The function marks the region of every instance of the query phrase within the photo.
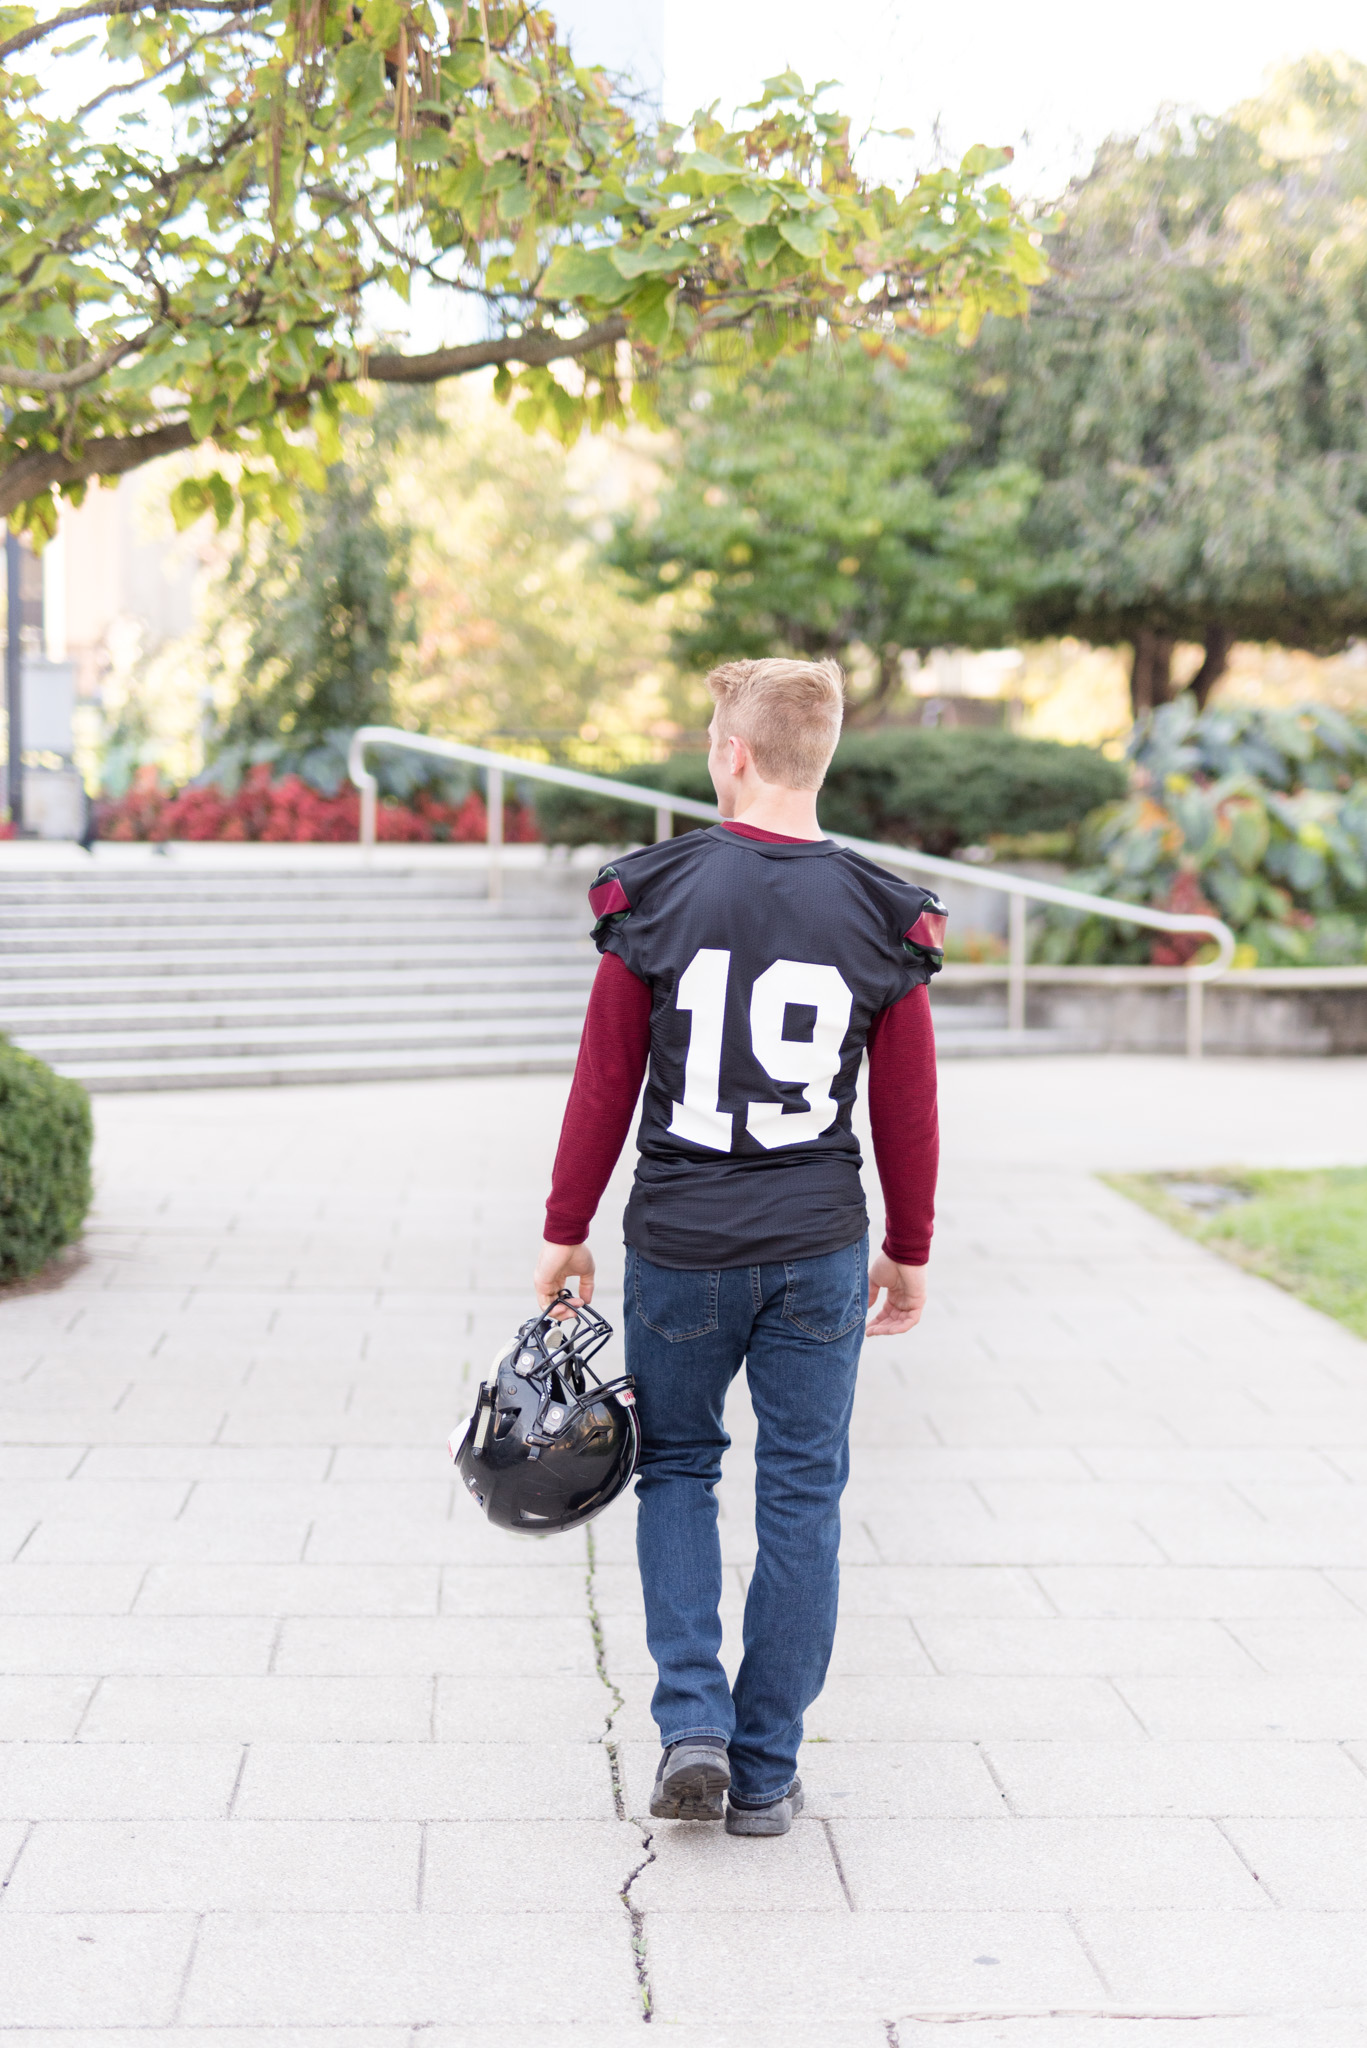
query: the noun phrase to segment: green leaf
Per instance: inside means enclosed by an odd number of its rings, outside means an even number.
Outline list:
[[[220,399],[214,395],[207,398],[197,398],[189,405],[188,416],[191,433],[194,440],[201,441],[211,434],[218,418]]]
[[[645,243],[617,244],[611,252],[612,265],[623,278],[632,279],[651,274],[674,274],[688,267],[689,250],[685,243]]]
[[[960,174],[967,179],[976,179],[1004,167],[1012,161],[1014,152],[1009,148],[993,148],[980,144],[971,147],[961,159]]]
[[[208,509],[209,500],[205,484],[198,477],[187,477],[176,484],[170,496],[169,504],[176,530],[183,533]]]
[[[524,72],[516,69],[496,55],[489,57],[489,73],[500,99],[514,112],[526,112],[537,104],[541,94],[536,82]]]
[[[589,249],[579,244],[565,244],[555,252],[539,290],[539,296],[549,299],[586,299],[606,305],[618,304],[630,295],[631,282],[624,278],[606,249]]]
[[[742,245],[747,259],[760,269],[768,267],[784,241],[776,227],[767,226],[746,232]]]
[[[777,195],[771,190],[757,189],[747,184],[735,184],[720,195],[720,200],[737,220],[748,226],[758,226],[768,221],[777,201]]]
[[[709,177],[734,177],[737,164],[726,162],[706,151],[694,151],[681,158],[681,168],[687,172],[692,172]]]
[[[215,471],[204,479],[204,489],[208,504],[213,510],[219,530],[226,528],[232,517],[235,501],[232,486],[220,472]]]
[[[814,225],[810,220],[789,215],[777,223],[777,231],[783,242],[803,257],[814,259],[820,257],[824,250],[824,236],[822,230]]]

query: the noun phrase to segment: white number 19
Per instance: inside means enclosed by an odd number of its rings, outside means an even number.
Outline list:
[[[754,981],[748,1018],[754,1057],[774,1081],[801,1084],[805,1107],[789,1111],[779,1102],[749,1102],[744,1113],[749,1133],[766,1149],[813,1141],[829,1128],[839,1112],[829,1088],[839,1070],[842,1046],[852,1012],[852,993],[834,966],[780,958]],[[674,1102],[670,1132],[709,1149],[730,1151],[733,1116],[720,1108],[720,1073],[730,952],[723,949],[700,949],[678,981],[675,1004],[692,1018],[682,1102]],[[788,1005],[798,1005],[816,1011],[810,1040],[793,1040],[782,1036]]]

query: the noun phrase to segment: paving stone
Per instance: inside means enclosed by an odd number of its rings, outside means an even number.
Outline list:
[[[0,1480],[64,1479],[70,1475],[89,1453],[69,1447],[33,1445],[15,1445],[0,1443]]]
[[[122,1479],[142,1478],[193,1481],[216,1480],[264,1481],[271,1480],[303,1482],[324,1479],[334,1455],[329,1445],[243,1448],[218,1444],[188,1445],[117,1446],[97,1444],[90,1450],[81,1466],[81,1478]]]
[[[590,1897],[606,1903],[614,1898],[649,1854],[641,1827],[611,1817],[611,1800],[598,1797],[596,1819],[503,1819],[492,1815],[478,1820],[432,1822],[426,1829],[422,1898],[424,1910],[443,1913],[555,1914],[574,1908]],[[607,1785],[605,1761],[598,1784]]]
[[[614,1811],[606,1750],[594,1742],[571,1743],[542,1737],[530,1741],[253,1744],[248,1754],[233,1812],[245,1818],[391,1820],[485,1822],[545,1819],[548,1823],[608,1819]]]
[[[586,1613],[586,1563],[543,1565],[533,1572],[508,1564],[450,1565],[440,1568],[440,1609],[446,1615],[481,1616],[557,1617]],[[594,1581],[594,1601],[601,1615],[625,1609],[634,1614],[641,1612],[640,1578],[634,1567],[600,1567]],[[610,1593],[604,1582],[610,1572],[620,1576],[621,1589]]]
[[[614,1702],[610,1691],[597,1677],[569,1673],[555,1676],[520,1674],[512,1685],[500,1677],[437,1677],[433,1732],[437,1741],[458,1742],[510,1740],[537,1743],[553,1730],[555,1738],[595,1742],[603,1735]]]
[[[432,1681],[416,1678],[261,1676],[233,1677],[112,1677],[102,1683],[81,1730],[83,1736],[98,1742],[155,1742],[191,1738],[202,1742],[314,1740],[348,1742],[421,1739],[431,1732]]]
[[[853,1619],[866,1616],[905,1615],[915,1619],[946,1614],[961,1618],[1046,1616],[1054,1610],[1034,1575],[1024,1568],[1007,1566],[908,1566],[882,1565],[843,1568],[840,1591],[841,1630]]]
[[[789,2022],[771,2025],[748,2015],[723,2022],[671,2024],[669,2037],[683,2048],[887,2048],[888,2036],[885,2024],[878,2021],[824,2021],[812,2026]],[[435,2028],[422,2030],[422,2048],[641,2048],[640,2019],[606,2028],[589,2023],[568,2028],[540,2024],[533,2029],[520,2026]]]
[[[1097,1977],[1063,1916],[1033,1911],[1000,1914],[944,1912],[859,1914],[755,1913],[738,1922],[735,1914],[659,1912],[649,1917],[647,1935],[658,2017],[667,2024],[699,2019],[720,2020],[762,1997],[766,2018],[805,2020],[913,2010],[947,2013],[1008,2007],[1095,2004],[1101,1992]],[[1260,1925],[1276,1916],[1248,1915]],[[697,1956],[707,1955],[707,1969],[697,1968]]]
[[[892,1687],[878,1678],[832,1678],[807,1715],[808,1733],[834,1740],[990,1739],[1007,1733],[1023,1740],[1029,1732],[1056,1738],[1139,1739],[1141,1731],[1113,1688],[1101,1679],[1022,1676],[909,1676]]]
[[[1161,1739],[1261,1738],[1273,1734],[1299,1741],[1329,1741],[1367,1738],[1367,1689],[1356,1677],[1311,1677],[1255,1676],[1239,1683],[1125,1676],[1116,1680],[1117,1689],[1148,1732]]]
[[[647,1854],[650,1858],[631,1886],[630,1901],[651,1916],[682,1911],[731,1911],[738,1914],[803,1911],[828,1915],[849,1911],[848,1902],[826,1830],[819,1820],[802,1815],[788,1834],[774,1842],[728,1836],[720,1825],[701,1823],[653,1823]]]
[[[1367,1617],[1344,1615],[1299,1619],[1242,1619],[1231,1625],[1236,1636],[1259,1666],[1269,1673],[1284,1675],[1367,1673]]]
[[[1367,1820],[1237,1818],[1223,1822],[1224,1831],[1278,1906],[1300,1909],[1361,1910],[1367,1895]]]
[[[1194,1912],[1142,1913],[1087,1913],[1079,1917],[1078,1930],[1117,1999],[1170,2008],[1183,2005],[1205,2011],[1245,2012],[1251,2007],[1304,2007],[1310,1985],[1315,2006],[1367,2003],[1367,1912],[1312,1913],[1284,1910],[1263,1914]]]
[[[1367,2011],[1335,2010],[1286,2016],[1202,2014],[1194,2018],[1136,2015],[1125,2012],[1072,2015],[1056,2012],[1041,2016],[1021,2014],[999,2019],[973,2019],[956,2021],[955,2048],[1136,2048],[1272,2048],[1359,2048]],[[913,2015],[899,2018],[900,2040],[915,2039],[919,2024]]]
[[[921,1637],[939,1672],[1066,1674],[1168,1672],[1237,1676],[1257,1669],[1253,1660],[1227,1631],[1214,1622],[1189,1619],[996,1619],[932,1617],[919,1621]]]
[[[60,1740],[73,1738],[94,1691],[94,1678],[33,1676],[0,1676],[0,1742],[24,1742]]]
[[[895,1517],[885,1511],[871,1513],[864,1518],[879,1561],[895,1564],[1007,1565],[1030,1566],[1079,1561],[1113,1564],[1163,1563],[1166,1555],[1151,1535],[1121,1515],[1100,1518],[1080,1512],[1074,1519],[1057,1516],[1008,1522],[966,1514],[918,1515],[913,1508]],[[1250,1525],[1259,1527],[1250,1513]]]
[[[1043,1742],[992,1742],[986,1757],[1013,1810],[1023,1815],[1202,1815],[1337,1816],[1367,1813],[1367,1780],[1336,1745],[1248,1740],[1114,1743]]]
[[[102,1566],[39,1565],[25,1558],[16,1563],[0,1564],[0,1615],[120,1614],[129,1612],[144,1580],[145,1568],[138,1565]]]
[[[540,1919],[534,1940],[520,1944],[514,1965],[507,1948],[508,1921],[505,1915],[391,1914],[223,1915],[206,1919],[184,1999],[183,2019],[202,2026],[265,2024],[341,2026],[402,2020],[419,2027],[436,2022],[639,2019],[640,2004],[625,1912],[617,1905],[613,1911],[549,1913]]]
[[[0,1618],[0,1663],[15,1671],[106,1674],[120,1672],[190,1673],[265,1672],[270,1655],[276,1625],[268,1619],[171,1619],[145,1615]]]
[[[69,1519],[41,1523],[24,1549],[25,1562],[135,1562],[147,1565],[189,1561],[258,1562],[299,1562],[309,1533],[308,1521],[273,1523],[246,1518],[225,1522],[104,1522]]]
[[[8,1917],[2,1930],[4,2019],[10,2028],[47,2028],[73,2025],[163,2027],[171,2020],[197,1930],[191,1914],[85,1914],[65,1912]]]
[[[564,1672],[594,1677],[594,1648],[580,1583],[577,1611],[557,1617],[541,1617],[533,1629],[521,1617],[475,1616],[416,1618],[288,1619],[283,1626],[274,1668],[281,1672],[476,1674],[485,1679]]]
[[[157,2027],[156,2048],[349,2048],[412,2048],[412,2028],[400,2027],[386,2028],[278,2028],[214,2029],[211,2035],[200,2028]],[[26,2028],[16,2035],[25,2048],[148,2048],[148,2031],[144,2028],[74,2026]]]
[[[135,1578],[138,1614],[287,1616],[292,1615],[430,1615],[436,1612],[440,1578],[436,1567],[215,1564],[158,1566]]]
[[[833,1823],[833,1839],[857,1909],[923,1911],[939,1909],[1011,1911],[1027,1900],[1031,1910],[1087,1911],[1098,1907],[1164,1909],[1182,1907],[1269,1910],[1268,1899],[1212,1821],[1132,1819],[863,1820],[842,1818]]]
[[[1250,1616],[1344,1615],[1353,1596],[1352,1587],[1339,1583],[1352,1575],[1292,1569],[1185,1566],[1103,1567],[1082,1565],[1042,1567],[1033,1575],[1047,1598],[1063,1615],[1126,1618],[1204,1617],[1236,1620]],[[1367,1576],[1364,1572],[1362,1591],[1367,1596]]]
[[[22,1743],[0,1750],[0,1814],[7,1818],[217,1818],[225,1814],[243,1761],[240,1747],[173,1741],[155,1743],[122,1742]]]
[[[419,1828],[391,1823],[234,1821],[41,1822],[27,1842],[6,1894],[7,1911],[140,1912],[266,1910],[275,1912],[409,1910],[416,1905],[421,1843]]]

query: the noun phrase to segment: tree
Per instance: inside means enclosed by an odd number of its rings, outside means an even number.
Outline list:
[[[421,0],[80,0],[42,18],[32,5],[0,7],[0,379],[9,409],[0,451],[0,514],[50,532],[58,499],[169,452],[209,441],[234,460],[181,486],[179,514],[231,516],[235,492],[253,509],[289,513],[295,482],[318,490],[336,454],[338,412],[359,380],[414,385],[494,364],[526,423],[545,420],[564,435],[650,407],[660,365],[683,355],[774,355],[822,328],[976,327],[986,311],[1017,312],[1044,266],[1035,235],[994,176],[1006,155],[982,149],[898,192],[855,174],[845,120],[822,110],[791,73],[771,80],[737,131],[701,114],[688,129],[643,127],[603,72],[573,64],[545,10],[493,0],[436,10]],[[406,295],[418,279],[468,308],[466,344],[411,354],[388,346],[371,317],[378,289]],[[98,89],[76,107],[78,85],[94,74]],[[576,359],[577,385],[549,366]]]
[[[482,378],[440,393],[435,431],[402,439],[387,470],[386,501],[413,535],[410,582],[417,627],[396,683],[397,722],[482,742],[492,735],[539,742],[573,760],[588,746],[636,758],[651,745],[647,730],[673,711],[661,623],[637,602],[625,576],[604,562],[593,538],[603,519],[583,452],[567,451],[545,435],[526,436],[492,399]],[[601,451],[612,495],[650,466],[620,445]]]
[[[803,657],[871,658],[876,678],[851,714],[868,717],[884,707],[899,683],[903,653],[938,645],[997,645],[1010,630],[1020,589],[1018,534],[1035,482],[1025,465],[1008,461],[988,469],[961,466],[957,455],[966,435],[956,400],[952,357],[922,342],[901,366],[856,344],[777,363],[732,387],[704,384],[676,413],[678,448],[653,517],[621,526],[614,555],[650,593],[691,584],[699,599],[674,633],[674,651],[682,662],[701,667],[728,657],[786,652]]]
[[[220,736],[225,745],[287,738],[298,745],[324,742],[337,732],[389,719],[391,678],[411,629],[402,600],[408,553],[407,536],[390,530],[378,515],[373,478],[359,465],[340,460],[327,470],[322,491],[303,491],[301,529],[293,538],[281,525],[272,525],[258,548],[249,532],[236,553],[219,596],[220,608],[251,618],[236,698]]]
[[[1284,71],[1266,95],[1218,119],[1165,119],[1139,139],[1108,142],[1062,203],[1066,226],[1050,247],[1054,278],[1036,295],[1028,328],[990,322],[979,348],[978,431],[983,454],[1030,463],[1045,479],[1026,528],[1039,573],[1022,619],[1027,631],[1132,644],[1132,697],[1137,714],[1171,696],[1174,644],[1197,641],[1205,654],[1191,687],[1204,704],[1236,639],[1272,641],[1324,653],[1367,631],[1367,68],[1343,58],[1307,60]]]

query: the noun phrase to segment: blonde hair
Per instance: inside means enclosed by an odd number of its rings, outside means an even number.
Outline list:
[[[819,790],[840,734],[844,702],[844,678],[839,664],[831,659],[811,662],[782,658],[726,662],[712,671],[706,679],[717,706],[716,731],[718,738],[739,737],[749,746],[758,774],[767,782],[792,788]]]

